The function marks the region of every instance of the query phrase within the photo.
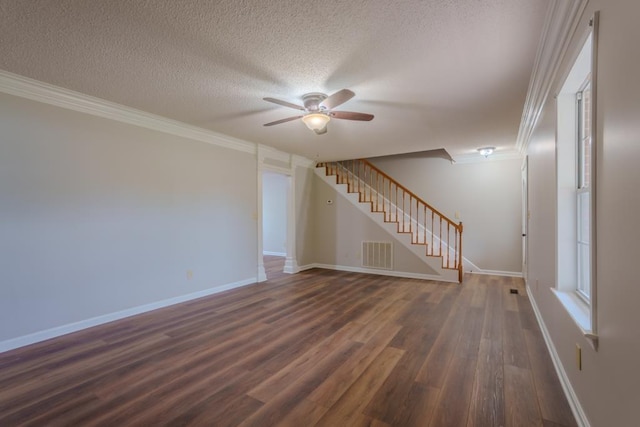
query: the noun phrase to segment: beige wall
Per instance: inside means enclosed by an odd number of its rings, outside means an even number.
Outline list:
[[[637,426],[640,418],[640,378],[637,363],[640,359],[640,322],[638,274],[636,269],[640,229],[636,226],[640,214],[640,168],[638,164],[640,157],[640,57],[638,45],[640,38],[640,2],[633,0],[591,0],[588,5],[559,74],[553,90],[558,90],[582,44],[588,20],[596,9],[601,11],[597,86],[598,131],[597,190],[597,313],[599,333],[599,349],[593,350],[549,288],[556,286],[555,229],[556,214],[555,185],[555,102],[552,95],[547,101],[529,146],[529,197],[531,216],[529,227],[529,286],[571,385],[592,427]],[[582,346],[583,364],[582,371],[578,370],[575,361],[575,344]]]
[[[257,174],[256,156],[7,95],[0,95],[0,342],[89,319],[241,281],[255,279],[257,272]],[[191,280],[187,276],[187,270],[194,272]],[[227,185],[231,176],[234,185]]]
[[[521,232],[521,169],[522,161],[518,159],[493,161],[480,158],[477,163],[453,164],[447,160],[435,158],[403,158],[390,157],[370,160],[379,168],[447,216],[454,220],[457,212],[464,226],[463,239],[463,255],[482,270],[487,270],[518,273],[522,271]]]
[[[316,215],[313,202],[313,185],[315,177],[313,168],[299,166],[295,168],[295,201],[296,205],[295,209],[296,227],[296,250],[297,264],[300,266],[308,265],[315,262],[314,257],[315,246],[314,231],[315,221]]]

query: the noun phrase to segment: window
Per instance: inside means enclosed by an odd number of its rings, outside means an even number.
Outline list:
[[[596,258],[595,206],[596,190],[596,149],[597,142],[594,131],[596,75],[592,65],[595,54],[597,17],[594,17],[594,24],[563,85],[556,98],[557,106],[556,150],[557,209],[556,287],[554,293],[595,348],[597,347],[595,274]]]
[[[576,291],[586,302],[590,304],[591,287],[590,283],[591,263],[590,243],[591,223],[591,199],[590,195],[591,185],[591,85],[590,74],[576,95],[576,106],[578,122],[577,137],[577,165],[576,218],[577,264]]]

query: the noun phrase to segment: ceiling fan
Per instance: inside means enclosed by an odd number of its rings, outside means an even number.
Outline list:
[[[371,114],[343,111],[331,111],[336,107],[346,102],[355,96],[355,93],[347,89],[343,89],[329,96],[322,93],[309,93],[302,96],[303,106],[298,105],[277,99],[268,97],[263,99],[268,102],[299,110],[304,112],[304,114],[283,119],[264,124],[264,126],[271,126],[299,119],[301,119],[309,129],[314,131],[318,135],[327,133],[327,124],[331,118],[340,119],[362,121],[370,121],[375,117]]]

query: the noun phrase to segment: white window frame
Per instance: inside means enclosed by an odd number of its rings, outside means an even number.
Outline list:
[[[585,140],[589,140],[589,148],[591,148],[593,140],[590,129],[585,132],[584,122],[585,118],[585,106],[584,93],[591,90],[591,73],[589,73],[585,81],[576,94],[577,129],[576,136],[576,149],[577,175],[576,180],[577,184],[576,195],[576,265],[577,269],[576,276],[576,293],[586,304],[591,305],[591,266],[592,260],[590,247],[591,235],[591,224],[593,220],[591,205],[591,179],[585,182],[585,159],[587,155],[584,150]],[[592,158],[591,153],[588,153],[590,163]],[[583,212],[586,204],[587,212]],[[582,224],[586,216],[586,224]],[[590,116],[592,106],[588,112]],[[593,165],[590,164],[590,173]],[[587,203],[582,203],[585,198]]]
[[[597,302],[596,279],[596,172],[597,134],[596,130],[597,42],[598,14],[596,13],[591,21],[591,28],[585,34],[584,43],[556,98],[557,105],[556,155],[557,203],[556,244],[556,287],[551,289],[595,349],[598,345],[596,308]],[[589,133],[590,143],[590,161],[589,186],[582,185],[582,170],[580,101],[579,97],[588,81],[590,85],[591,104]],[[588,215],[587,232],[580,228],[583,224],[581,218],[583,212],[579,202],[587,197]],[[581,254],[580,249],[587,250]]]

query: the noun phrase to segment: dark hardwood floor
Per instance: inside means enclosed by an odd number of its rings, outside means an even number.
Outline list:
[[[288,274],[283,272],[286,258],[279,256],[272,256],[265,255],[263,258],[264,266],[268,281],[269,280],[277,279],[282,277],[286,277]]]
[[[467,274],[463,285],[312,269],[295,275],[278,274],[268,281],[170,307],[0,354],[0,426],[124,426],[128,425],[287,426],[576,426],[557,378],[520,279]],[[271,268],[283,260],[268,260],[267,265]],[[520,295],[509,294],[509,288],[518,288]]]

